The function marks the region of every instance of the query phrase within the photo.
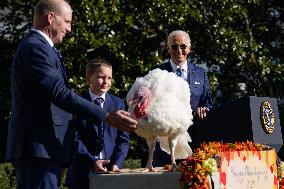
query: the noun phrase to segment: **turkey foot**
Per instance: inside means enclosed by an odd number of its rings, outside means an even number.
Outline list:
[[[168,170],[172,172],[177,172],[178,170],[178,165],[177,167],[176,163],[172,163],[171,167],[172,168]]]
[[[141,172],[145,173],[150,172],[157,172],[157,169],[156,169],[152,167],[147,168],[149,167],[146,167],[146,168],[140,171]]]
[[[172,163],[171,165],[165,165],[164,168],[167,172],[177,172],[178,170],[178,165],[177,167],[176,163]]]

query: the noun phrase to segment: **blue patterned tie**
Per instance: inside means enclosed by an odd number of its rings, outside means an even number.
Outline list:
[[[182,79],[186,80],[185,71],[185,70],[181,68],[177,68],[176,73],[177,76],[182,78]]]
[[[100,123],[98,126],[98,134],[97,132],[98,136],[96,142],[97,149],[97,153],[101,152],[103,150],[104,142],[104,138],[103,123]],[[101,107],[101,105],[104,101],[105,100],[101,97],[99,97],[95,99],[94,102],[97,105]]]

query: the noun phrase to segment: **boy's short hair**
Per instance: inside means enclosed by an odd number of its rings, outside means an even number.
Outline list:
[[[112,65],[107,61],[103,59],[93,59],[87,62],[86,71],[86,76],[88,76],[94,73],[99,67],[104,66],[108,67],[108,68],[112,69]]]

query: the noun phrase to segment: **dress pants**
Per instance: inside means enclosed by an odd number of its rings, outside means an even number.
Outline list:
[[[89,187],[89,175],[93,165],[93,161],[89,160],[88,158],[83,155],[79,154],[76,154],[71,163],[68,169],[65,181],[65,186],[66,186],[73,189],[88,189]]]
[[[58,162],[52,160],[40,158],[32,158],[28,159],[22,159],[14,160],[12,163],[15,168],[16,174],[17,189],[58,189],[60,188],[61,176],[61,164]]]

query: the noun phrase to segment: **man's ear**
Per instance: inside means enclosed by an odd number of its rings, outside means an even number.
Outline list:
[[[48,25],[51,25],[53,20],[55,17],[55,16],[54,12],[49,12],[47,16],[47,19]]]

